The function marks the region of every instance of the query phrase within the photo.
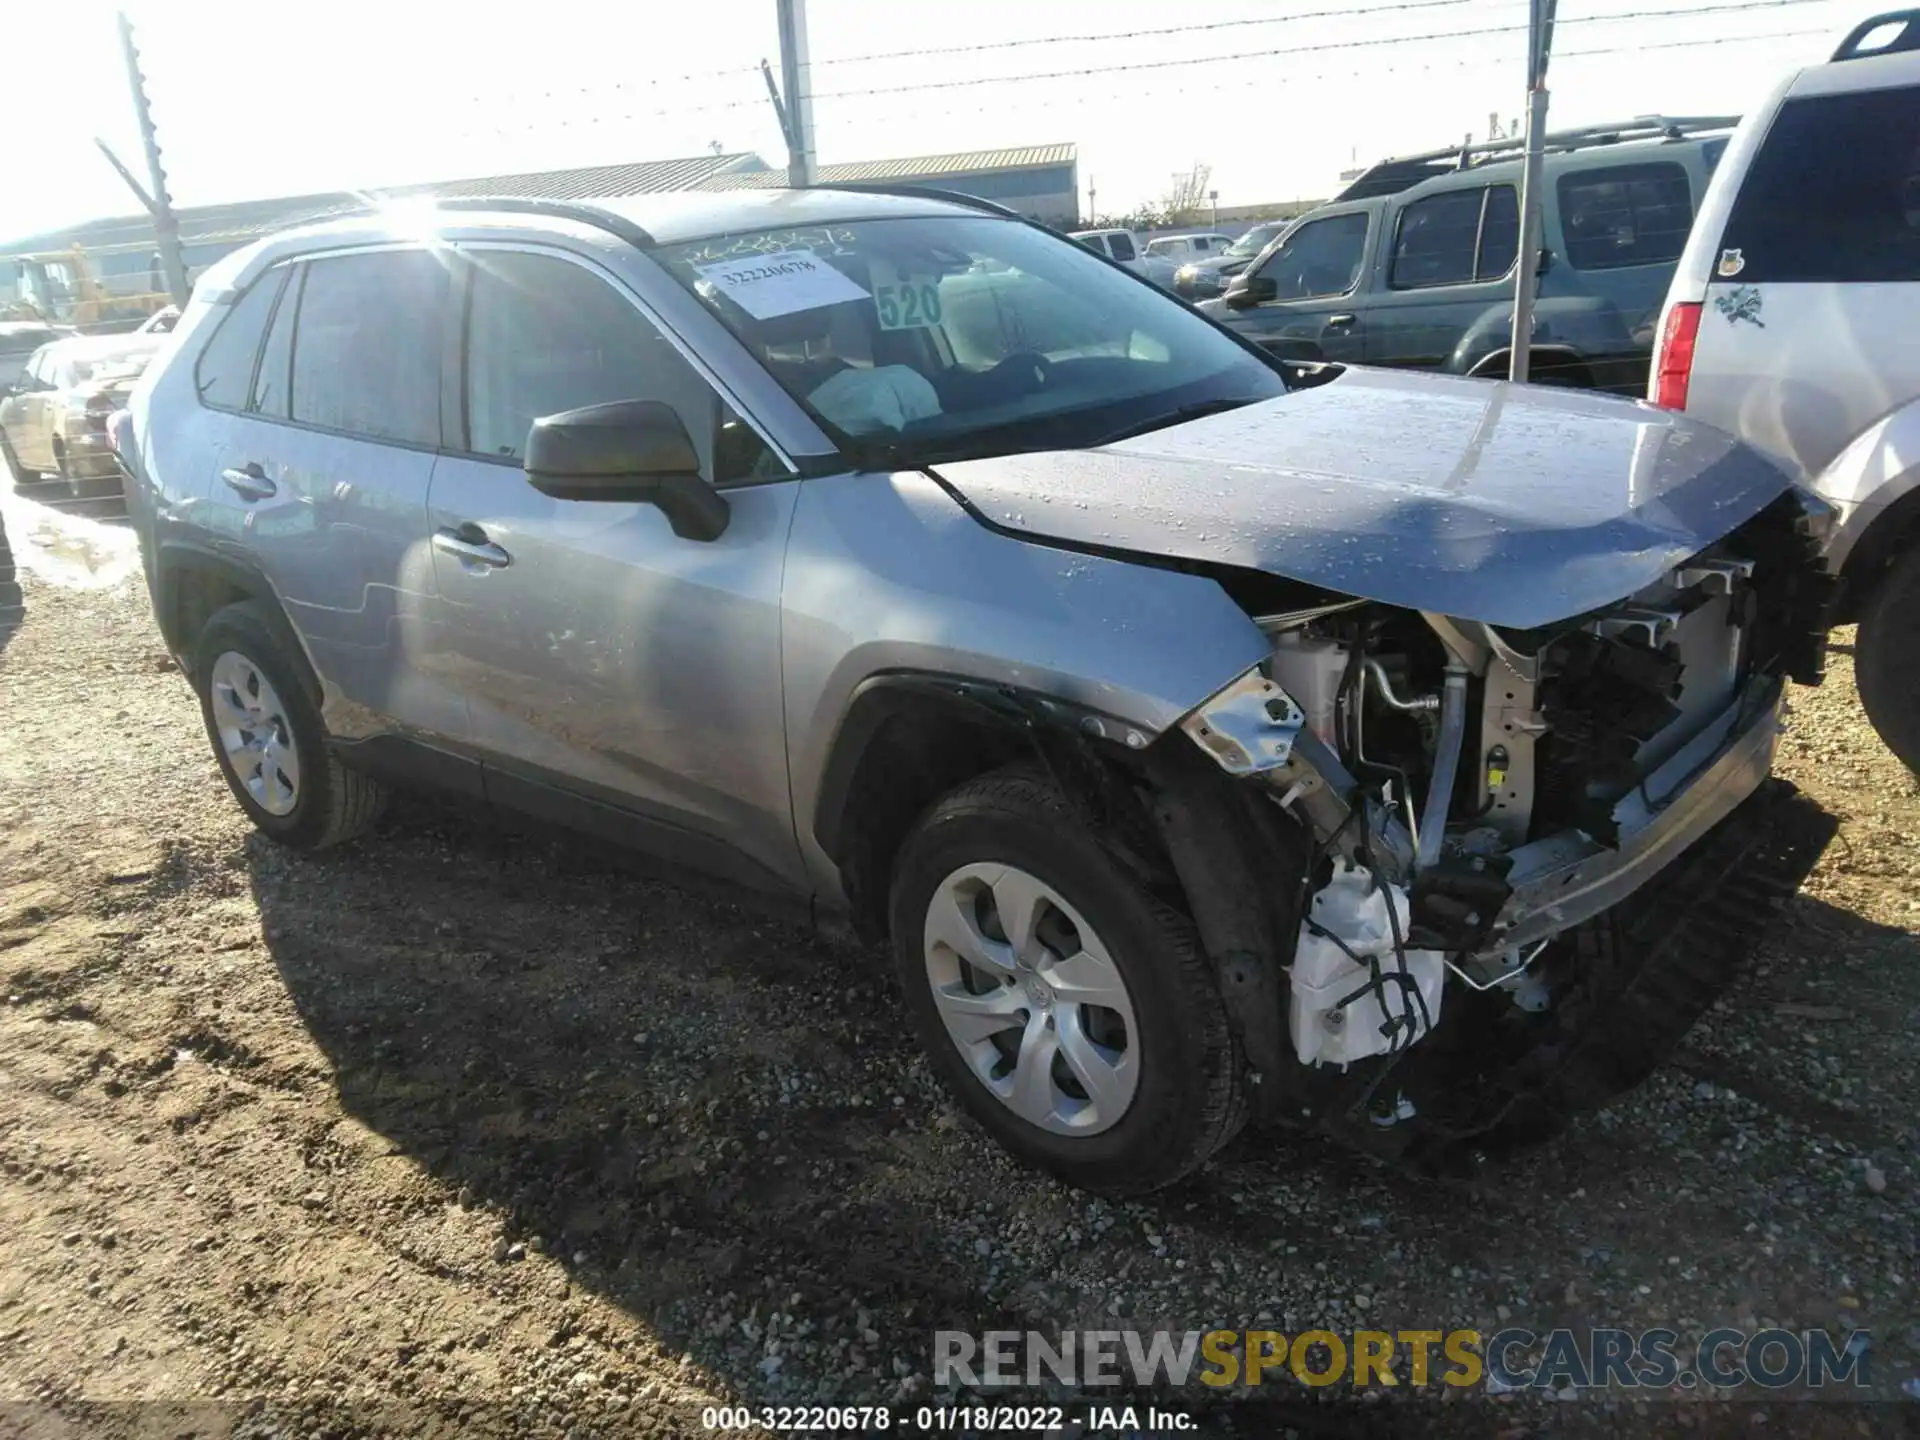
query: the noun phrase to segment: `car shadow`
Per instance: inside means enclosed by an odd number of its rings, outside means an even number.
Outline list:
[[[270,953],[306,1028],[329,1059],[343,1109],[501,1225],[497,1264],[514,1264],[516,1245],[553,1254],[577,1284],[606,1296],[744,1396],[905,1401],[929,1363],[932,1331],[1061,1325],[1229,1323],[1249,1295],[1228,1295],[1219,1317],[1109,1314],[1105,1292],[1138,1263],[1138,1233],[1178,1223],[1205,1244],[1243,1244],[1251,1224],[1287,1237],[1287,1267],[1353,1263],[1351,1246],[1366,1242],[1442,1315],[1448,1265],[1483,1263],[1489,1226],[1537,1224],[1527,1196],[1590,1187],[1609,1217],[1623,1170],[1657,1186],[1670,1156],[1625,1153],[1619,1132],[1548,1146],[1528,1183],[1439,1186],[1398,1175],[1312,1140],[1247,1136],[1195,1179],[1136,1205],[1109,1205],[1019,1169],[949,1106],[920,1058],[881,957],[638,874],[633,864],[590,843],[403,796],[375,838],[315,857],[294,857],[258,835],[246,841],[246,863]],[[761,1347],[740,1343],[743,1318],[819,1305],[820,1343],[840,1342],[845,1379],[804,1397],[771,1386]],[[1100,1233],[1067,1240],[1096,1215],[1125,1216],[1126,1252],[1093,1292],[1024,1281],[980,1235],[1012,1223],[1102,1265]],[[1857,947],[1912,940],[1801,897],[1819,931]],[[1286,1207],[1249,1209],[1251,1193],[1290,1196]],[[1322,1222],[1336,1211],[1349,1216],[1351,1235]]]

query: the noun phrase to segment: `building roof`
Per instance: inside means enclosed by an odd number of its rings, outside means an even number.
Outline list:
[[[818,166],[816,173],[819,184],[876,183],[891,180],[937,180],[948,176],[1064,166],[1077,163],[1077,146],[1067,143]],[[712,190],[778,188],[787,184],[784,170],[716,174],[702,181],[698,188]]]
[[[547,199],[610,199],[677,192],[775,189],[786,186],[785,169],[772,169],[756,152],[734,153],[479,177],[375,188],[362,192],[330,192],[177,209],[183,243],[242,243],[281,229],[363,209],[370,201],[424,197],[519,196]],[[1072,165],[1078,157],[1075,144],[1053,144],[820,166],[817,177],[822,184],[875,183],[891,180],[936,182],[947,177],[998,171],[1007,172]],[[0,255],[62,251],[78,244],[93,253],[131,246],[150,251],[155,242],[150,218],[139,214],[96,221],[0,245]]]
[[[734,153],[379,187],[362,192],[331,192],[176,209],[184,243],[243,242],[273,231],[359,209],[374,200],[423,197],[516,195],[547,199],[630,196],[688,190],[713,177],[731,171],[766,171],[766,162],[754,152]],[[131,245],[150,249],[155,244],[150,217],[137,215],[94,221],[0,245],[0,255],[60,251],[78,244],[93,252]]]

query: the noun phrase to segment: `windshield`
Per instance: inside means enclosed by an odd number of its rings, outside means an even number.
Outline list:
[[[1082,448],[1208,410],[1285,394],[1280,374],[1188,307],[1039,228],[999,219],[942,216],[756,232],[660,248],[652,253],[760,358],[777,381],[861,463],[898,466],[1035,449]]]
[[[1236,257],[1250,257],[1258,254],[1286,228],[1286,223],[1282,222],[1254,227],[1243,234],[1224,251],[1225,255]]]

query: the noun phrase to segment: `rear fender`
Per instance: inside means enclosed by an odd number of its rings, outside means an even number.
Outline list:
[[[1532,354],[1580,359],[1629,353],[1635,348],[1619,310],[1600,297],[1543,297],[1535,302]],[[1463,334],[1445,367],[1453,373],[1479,376],[1504,374],[1511,345],[1512,303],[1510,299],[1490,305]]]
[[[1840,575],[1842,587],[1836,619],[1840,624],[1858,618],[1890,564],[1920,539],[1920,397],[1893,410],[1862,432],[1812,481],[1815,492],[1835,507],[1837,513],[1826,548],[1827,563]]]

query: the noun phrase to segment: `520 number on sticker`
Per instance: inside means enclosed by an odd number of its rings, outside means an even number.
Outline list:
[[[937,327],[943,318],[938,282],[932,277],[908,276],[884,276],[875,274],[874,299],[881,328],[887,331]]]

